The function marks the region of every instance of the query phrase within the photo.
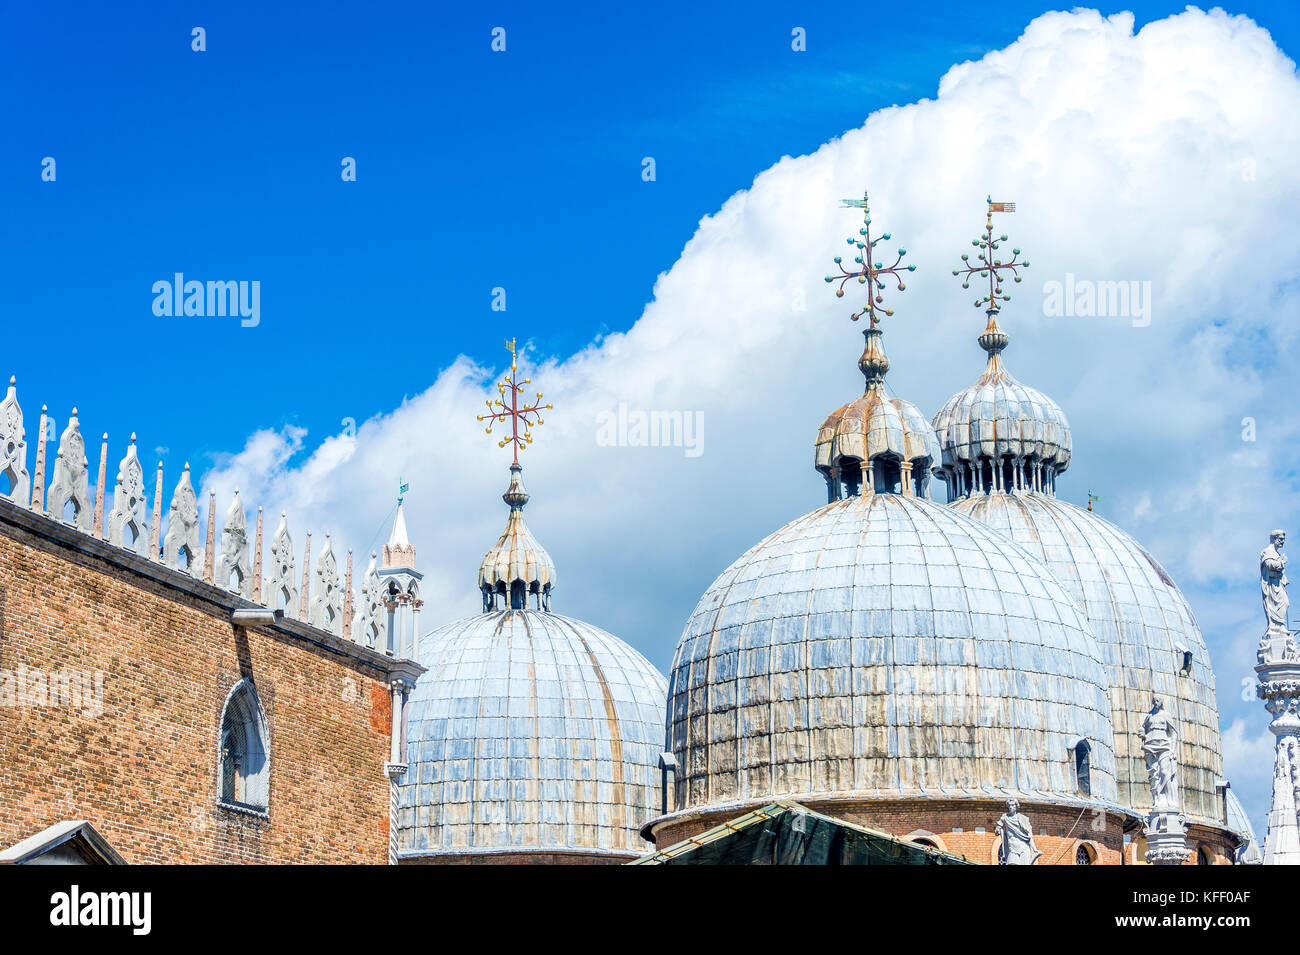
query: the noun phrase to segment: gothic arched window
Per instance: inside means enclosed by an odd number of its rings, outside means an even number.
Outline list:
[[[269,787],[269,740],[262,708],[252,681],[245,678],[233,688],[227,698],[221,718],[219,762],[220,803],[238,808],[265,811],[268,805]]]

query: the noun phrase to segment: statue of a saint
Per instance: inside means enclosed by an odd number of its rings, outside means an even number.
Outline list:
[[[1181,812],[1177,775],[1177,752],[1179,740],[1177,724],[1164,710],[1163,700],[1155,698],[1150,712],[1144,720],[1142,731],[1142,746],[1147,768],[1152,797],[1152,812]]]
[[[1032,865],[1042,853],[1035,845],[1031,824],[1025,815],[1020,813],[1017,800],[1012,799],[1007,802],[1007,812],[1000,817],[993,832],[1002,839],[998,857],[998,865]]]
[[[1263,602],[1268,625],[1267,634],[1284,636],[1288,634],[1287,615],[1289,600],[1286,589],[1288,582],[1285,569],[1288,558],[1282,551],[1285,541],[1285,531],[1275,530],[1270,533],[1270,544],[1261,552],[1260,559],[1261,587]]]

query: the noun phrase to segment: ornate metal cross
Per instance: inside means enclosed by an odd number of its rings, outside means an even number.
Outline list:
[[[856,278],[860,284],[868,285],[868,298],[865,306],[850,317],[855,321],[865,314],[869,317],[870,327],[875,328],[878,324],[877,312],[883,312],[884,316],[893,316],[893,309],[883,307],[882,293],[885,286],[881,277],[886,275],[897,281],[897,288],[900,292],[906,288],[901,272],[904,267],[908,271],[915,271],[915,264],[900,268],[901,259],[906,255],[906,249],[899,248],[895,264],[885,268],[882,263],[873,261],[874,250],[877,243],[891,239],[890,233],[886,233],[873,240],[870,233],[871,218],[868,203],[868,196],[865,192],[862,199],[840,199],[842,207],[862,208],[864,217],[864,226],[860,229],[857,237],[850,236],[846,240],[848,244],[857,248],[858,252],[853,261],[860,267],[852,271],[844,269],[841,256],[835,256],[834,261],[840,271],[840,276],[827,275],[824,280],[829,283],[839,280],[836,297],[843,297],[845,284],[851,279]]]
[[[478,422],[489,421],[484,433],[491,434],[494,425],[509,420],[512,434],[498,442],[499,447],[513,445],[514,464],[518,465],[518,451],[532,443],[531,427],[545,423],[539,414],[542,409],[551,410],[553,405],[541,403],[542,392],[536,393],[536,400],[531,404],[520,404],[519,397],[532,379],[517,380],[516,339],[506,340],[505,346],[512,356],[510,374],[498,384],[499,398],[494,401],[485,401],[490,414],[477,416]],[[504,401],[507,390],[510,396],[509,404]]]
[[[969,289],[971,276],[977,274],[982,278],[987,278],[989,283],[989,293],[973,302],[975,307],[985,306],[988,312],[1000,311],[999,301],[1010,301],[1010,296],[1002,293],[1003,271],[1010,272],[1016,284],[1021,281],[1019,268],[1028,268],[1030,264],[1027,260],[1019,261],[1020,250],[1013,247],[1011,260],[1005,263],[995,256],[1000,244],[1008,239],[1006,233],[994,238],[993,232],[992,213],[997,212],[1015,212],[1015,203],[993,202],[989,195],[985,233],[971,242],[979,249],[975,265],[970,265],[970,255],[965,253],[961,257],[966,267],[953,270],[954,276],[965,276],[961,287]]]

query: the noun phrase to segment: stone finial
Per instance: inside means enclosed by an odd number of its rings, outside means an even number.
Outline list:
[[[161,513],[163,486],[163,463],[159,460],[157,468],[153,503],[150,526],[150,559],[158,560],[160,552],[161,518]]]
[[[106,495],[106,476],[108,456],[108,435],[105,431],[102,436],[102,440],[94,502],[94,508],[91,533],[96,538],[102,539],[104,535],[104,510]]]
[[[362,592],[362,609],[355,622],[353,638],[354,642],[373,648],[383,647],[386,643],[387,635],[387,616],[386,595],[378,573],[376,552],[372,552],[371,558],[363,579]]]
[[[44,514],[44,501],[46,461],[47,432],[49,428],[48,410],[47,405],[42,405],[35,463],[33,472],[31,510],[39,514]]]
[[[227,512],[223,532],[216,582],[221,586],[239,594],[246,599],[252,599],[253,579],[250,566],[246,519],[238,488],[236,487],[231,505]]]
[[[68,504],[72,504],[74,510],[71,523],[83,532],[90,533],[92,512],[88,483],[88,467],[85,457],[85,444],[79,429],[77,410],[74,406],[67,425],[62,433],[54,465],[54,473],[47,497],[47,514],[58,520],[64,520],[64,513]]]
[[[263,532],[263,508],[259,505],[257,513],[255,548],[253,562],[253,600],[258,603],[262,602],[263,583],[262,574]]]
[[[304,553],[304,561],[300,594],[300,601],[297,615],[298,619],[305,621],[309,620],[310,567],[311,537],[311,531],[307,530],[306,535]]]
[[[266,579],[263,595],[265,605],[272,608],[281,607],[291,616],[296,616],[298,605],[298,589],[295,577],[296,564],[293,552],[293,543],[287,527],[287,516],[282,512],[280,523],[273,537],[271,549],[271,571]]]
[[[168,518],[168,529],[162,548],[162,561],[168,567],[183,570],[192,576],[197,576],[199,549],[199,516],[196,493],[191,482],[190,467],[188,461],[172,497]]]
[[[0,403],[0,477],[8,477],[8,497],[24,506],[28,504],[31,493],[31,481],[26,466],[26,454],[27,446],[22,412],[16,396],[16,378],[11,376],[6,397]]]
[[[210,490],[209,502],[207,518],[207,525],[206,544],[204,554],[204,566],[203,581],[210,584],[214,582],[215,569],[216,547],[215,529],[216,525],[215,516],[215,490]]]
[[[315,573],[315,592],[311,602],[309,623],[336,635],[343,635],[343,592],[340,588],[340,583],[336,558],[333,552],[330,537],[327,533],[325,545],[318,560]]]
[[[132,550],[142,556],[149,556],[147,494],[143,470],[137,455],[136,436],[133,432],[127,452],[120,463],[115,485],[113,509],[108,518],[106,539],[118,546]]]

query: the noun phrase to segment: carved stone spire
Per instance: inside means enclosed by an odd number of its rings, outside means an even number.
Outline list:
[[[137,455],[136,436],[133,432],[127,452],[120,463],[115,485],[113,510],[109,515],[106,538],[115,545],[132,550],[142,556],[148,556],[149,549],[147,495],[143,470]]]
[[[203,580],[210,584],[214,582],[216,551],[215,529],[216,525],[215,514],[215,490],[211,490],[209,499]]]
[[[44,514],[47,433],[49,429],[48,406],[42,405],[36,455],[33,475],[31,509],[38,514]]]
[[[415,547],[409,540],[402,502],[399,498],[393,528],[389,539],[383,548],[383,567],[407,567],[414,568],[416,564],[416,554]]]
[[[21,408],[16,398],[16,378],[11,376],[6,397],[0,403],[0,478],[8,478],[8,496],[17,503],[27,507],[31,494],[31,482],[26,466],[26,438]]]
[[[259,505],[257,513],[256,528],[256,538],[253,562],[253,600],[262,603],[263,585],[262,571],[263,567],[263,508]]]
[[[64,520],[64,513],[68,503],[73,506],[74,511],[71,523],[83,532],[90,533],[92,512],[88,483],[88,464],[85,457],[85,445],[80,429],[75,406],[62,434],[54,466],[53,479],[49,488],[47,506],[49,515],[57,520]]]
[[[106,494],[106,475],[108,456],[108,435],[105,431],[102,436],[101,450],[95,494],[91,534],[96,538],[102,539],[104,535],[104,510]]]
[[[199,529],[200,518],[198,510],[196,493],[191,482],[190,466],[187,461],[172,498],[168,518],[168,528],[162,547],[162,561],[166,566],[184,571],[192,576],[197,576],[200,538]]]
[[[163,487],[163,463],[159,460],[157,468],[153,505],[150,526],[150,547],[149,558],[158,561],[160,552],[161,514]]]
[[[309,529],[306,534],[304,554],[304,561],[299,606],[297,615],[298,619],[305,621],[309,620],[310,567],[311,538],[312,533]]]
[[[353,632],[353,554],[350,547],[347,554],[346,571],[346,578],[343,599],[343,633],[350,636]]]

